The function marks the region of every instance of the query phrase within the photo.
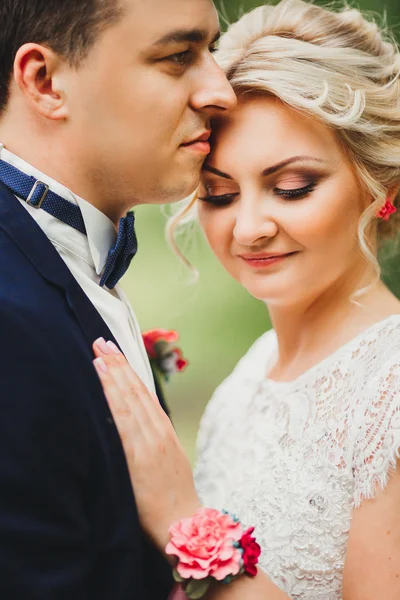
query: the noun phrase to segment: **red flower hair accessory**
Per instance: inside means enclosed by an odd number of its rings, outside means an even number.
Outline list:
[[[145,347],[151,363],[163,376],[167,382],[173,373],[184,371],[189,363],[183,356],[181,349],[174,344],[179,340],[179,335],[176,331],[160,329],[148,330],[142,334]]]
[[[391,215],[397,212],[397,209],[389,199],[387,199],[385,205],[381,208],[377,214],[377,217],[383,220],[388,221]]]

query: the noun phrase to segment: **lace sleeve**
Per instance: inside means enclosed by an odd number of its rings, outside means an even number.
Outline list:
[[[360,415],[357,423],[358,429],[353,460],[353,470],[355,482],[355,488],[354,503],[356,507],[360,505],[363,499],[374,498],[377,487],[385,488],[391,473],[395,468],[397,460],[400,456],[400,355],[396,355],[381,369],[379,373],[369,385],[366,400],[360,408]]]

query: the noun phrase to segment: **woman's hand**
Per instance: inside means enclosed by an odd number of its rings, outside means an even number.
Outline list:
[[[176,521],[184,517],[191,517],[201,505],[195,490],[191,466],[169,419],[161,407],[155,394],[151,393],[130,366],[115,344],[99,339],[93,345],[95,356],[94,364],[100,379],[123,445],[142,527],[159,550],[163,551],[169,540],[168,528]]]

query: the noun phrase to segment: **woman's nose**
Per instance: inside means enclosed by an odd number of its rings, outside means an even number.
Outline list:
[[[238,212],[233,233],[235,240],[240,244],[244,246],[252,245],[259,240],[263,238],[272,238],[278,233],[278,227],[277,223],[272,216],[267,214],[256,207],[252,207],[248,205],[242,207]]]

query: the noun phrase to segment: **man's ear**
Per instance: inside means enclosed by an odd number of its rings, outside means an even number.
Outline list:
[[[32,43],[28,43],[20,47],[15,57],[13,74],[16,84],[31,108],[47,119],[56,120],[66,119],[68,115],[67,99],[63,86],[62,67],[66,64],[55,52],[44,46]]]

